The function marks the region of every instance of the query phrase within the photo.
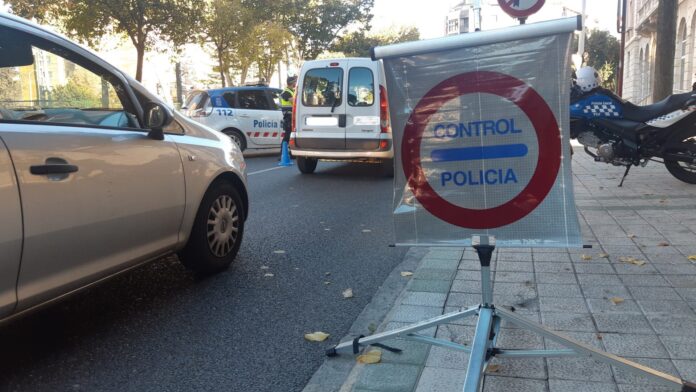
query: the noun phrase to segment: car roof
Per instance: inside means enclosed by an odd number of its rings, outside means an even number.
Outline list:
[[[234,87],[229,87],[213,89],[203,90],[195,90],[198,91],[205,91],[211,94],[221,94],[227,92],[241,91],[260,90],[269,90],[282,91],[282,89],[265,86],[238,86]]]

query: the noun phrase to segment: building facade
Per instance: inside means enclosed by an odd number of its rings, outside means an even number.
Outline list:
[[[624,54],[625,67],[624,76],[623,98],[637,104],[643,105],[653,103],[652,98],[655,62],[655,47],[657,28],[657,8],[659,0],[629,0],[627,4],[626,43]],[[696,24],[696,0],[680,0],[678,4],[676,37],[675,42],[674,79],[673,89],[674,93],[690,91],[694,82],[696,82],[695,40]]]

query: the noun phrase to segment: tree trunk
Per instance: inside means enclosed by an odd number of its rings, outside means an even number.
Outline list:
[[[136,73],[135,78],[138,82],[142,82],[143,65],[144,59],[145,47],[145,43],[143,42],[140,44],[136,45],[137,56]]]
[[[240,74],[240,85],[242,85],[242,87],[245,83],[249,68],[249,66],[245,65],[241,67]]]
[[[222,88],[226,88],[225,69],[222,50],[218,48],[217,53],[218,51],[218,61],[219,71],[221,79],[221,82]]]
[[[657,14],[657,29],[655,49],[655,66],[653,94],[653,102],[656,102],[672,94],[673,89],[674,71],[674,67],[677,15],[677,0],[660,0],[658,5]]]

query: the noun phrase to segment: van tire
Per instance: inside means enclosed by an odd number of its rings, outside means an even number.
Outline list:
[[[238,145],[238,146],[242,152],[246,150],[247,146],[247,143],[245,138],[242,132],[236,129],[226,129],[222,131],[222,132],[228,136],[234,143]]]
[[[394,160],[392,159],[383,159],[381,163],[381,168],[383,175],[390,178],[394,177]]]
[[[301,157],[297,157],[297,165],[300,172],[304,174],[312,174],[315,170],[317,166],[318,160],[313,158]]]

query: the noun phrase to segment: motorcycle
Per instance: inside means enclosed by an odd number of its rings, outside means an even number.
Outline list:
[[[571,89],[570,112],[570,136],[584,146],[584,151],[598,162],[627,167],[619,185],[621,187],[632,166],[645,166],[651,161],[663,163],[668,171],[679,180],[696,185],[696,91],[672,95],[657,103],[645,106],[638,106],[622,99],[610,91],[599,86],[588,89],[573,83]]]

